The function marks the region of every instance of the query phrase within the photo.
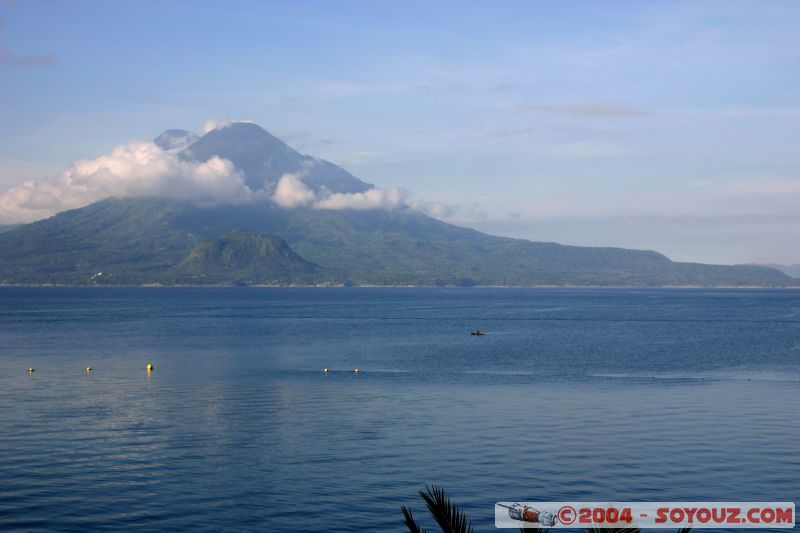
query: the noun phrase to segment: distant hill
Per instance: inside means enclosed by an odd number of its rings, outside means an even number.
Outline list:
[[[776,269],[795,279],[800,279],[800,264],[790,265],[768,264],[763,265],[764,266]]]
[[[571,246],[493,236],[438,221],[410,208],[355,210],[330,210],[309,208],[282,209],[268,200],[237,206],[199,206],[189,202],[163,198],[112,198],[0,233],[0,283],[126,284],[159,283],[224,284],[321,284],[339,283],[360,285],[643,286],[797,286],[800,282],[775,269],[762,266],[723,266],[673,262],[658,252],[608,248]],[[207,133],[181,152],[181,158],[204,160],[215,155],[231,160],[253,187],[271,189],[284,172],[301,172],[306,185],[320,191],[354,193],[373,188],[338,166],[299,153],[254,124],[235,124]],[[158,138],[166,146],[179,146],[191,139],[189,132],[172,129]]]
[[[221,238],[201,243],[188,256],[172,269],[175,283],[188,284],[215,283],[230,283],[246,285],[263,284],[277,284],[282,285],[298,282],[312,282],[317,279],[315,275],[321,271],[320,267],[301,258],[280,238],[273,236],[249,233],[239,230],[234,230]]]

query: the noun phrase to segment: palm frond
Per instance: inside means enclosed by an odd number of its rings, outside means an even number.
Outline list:
[[[413,517],[412,513],[410,509],[402,505],[401,509],[403,513],[404,518],[403,524],[409,529],[410,533],[426,533],[428,531],[418,525]]]
[[[430,487],[426,486],[426,491],[419,491],[420,496],[425,500],[429,511],[441,528],[443,533],[474,533],[473,528],[466,516],[446,495],[443,488],[435,485]]]
[[[420,495],[426,503],[429,511],[440,527],[443,533],[474,533],[474,529],[464,513],[447,497],[442,487],[436,485],[426,486],[424,491],[419,491]],[[425,529],[420,527],[415,520],[409,507],[401,506],[404,517],[404,523],[411,533],[428,533]],[[641,529],[634,527],[609,529],[591,528],[580,529],[581,533],[641,533]],[[549,529],[537,524],[531,524],[520,527],[520,533],[526,533],[531,530],[535,530],[541,533],[548,533]],[[676,533],[690,533],[691,528],[682,528]]]

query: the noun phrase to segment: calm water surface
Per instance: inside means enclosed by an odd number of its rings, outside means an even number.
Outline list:
[[[313,289],[0,288],[0,528],[31,530],[139,529],[143,530],[402,531],[400,505],[411,505],[422,521],[425,507],[415,493],[427,482],[443,484],[482,531],[493,531],[493,503],[500,500],[800,500],[800,292],[788,290],[717,290]],[[477,327],[490,333],[483,338],[468,335]],[[151,376],[143,369],[149,361],[156,366]]]

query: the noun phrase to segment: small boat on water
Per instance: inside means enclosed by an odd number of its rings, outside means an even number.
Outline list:
[[[483,336],[487,334],[483,331],[481,330],[477,330],[470,333],[473,336]]]

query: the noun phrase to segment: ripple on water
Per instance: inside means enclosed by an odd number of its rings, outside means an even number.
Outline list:
[[[0,514],[0,529],[142,529],[399,530],[399,505],[411,505],[422,518],[424,507],[415,492],[427,482],[443,484],[483,531],[493,530],[493,503],[500,500],[800,500],[800,465],[795,406],[800,404],[798,322],[787,319],[800,309],[799,297],[790,291],[761,292],[605,291],[292,291],[190,290],[47,291],[0,290]],[[491,334],[476,340],[467,333],[479,325]],[[149,360],[157,366],[150,376],[143,369]]]

